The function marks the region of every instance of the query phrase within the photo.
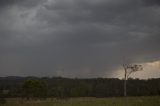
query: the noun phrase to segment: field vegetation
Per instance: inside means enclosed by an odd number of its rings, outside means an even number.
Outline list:
[[[122,97],[114,98],[116,97],[108,98],[84,98],[86,97],[81,98],[77,98],[61,99],[53,99],[39,100],[28,100],[12,98],[13,99],[7,99],[7,103],[2,105],[3,106],[160,106],[160,97],[156,96],[152,97]]]

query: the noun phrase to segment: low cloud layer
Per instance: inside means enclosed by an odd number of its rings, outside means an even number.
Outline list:
[[[116,77],[116,73],[123,63],[124,57],[132,63],[147,63],[151,61],[156,61],[160,60],[160,11],[160,4],[159,0],[33,0],[1,0],[0,3],[0,76],[16,75],[27,76],[31,75],[36,76],[53,76],[76,77]]]

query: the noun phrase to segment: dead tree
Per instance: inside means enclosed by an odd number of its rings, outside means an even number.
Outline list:
[[[130,75],[135,72],[143,70],[143,69],[142,65],[135,65],[127,64],[123,64],[124,72],[125,70],[124,81],[124,96],[127,96],[127,81]]]

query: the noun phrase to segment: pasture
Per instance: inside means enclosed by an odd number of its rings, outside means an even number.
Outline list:
[[[7,99],[7,103],[2,105],[3,106],[160,106],[160,97],[156,96],[152,97],[124,97],[126,98],[122,97],[114,98],[116,97],[108,98],[77,98],[61,99],[51,99],[41,100],[30,100],[28,101],[20,99],[13,98],[11,99]]]

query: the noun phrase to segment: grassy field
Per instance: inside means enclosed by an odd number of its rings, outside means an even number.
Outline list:
[[[44,101],[26,101],[18,99],[8,99],[6,104],[2,105],[3,106],[160,106],[160,97],[131,97],[125,98],[121,97],[123,98],[72,98],[65,100],[52,99],[48,99]]]

